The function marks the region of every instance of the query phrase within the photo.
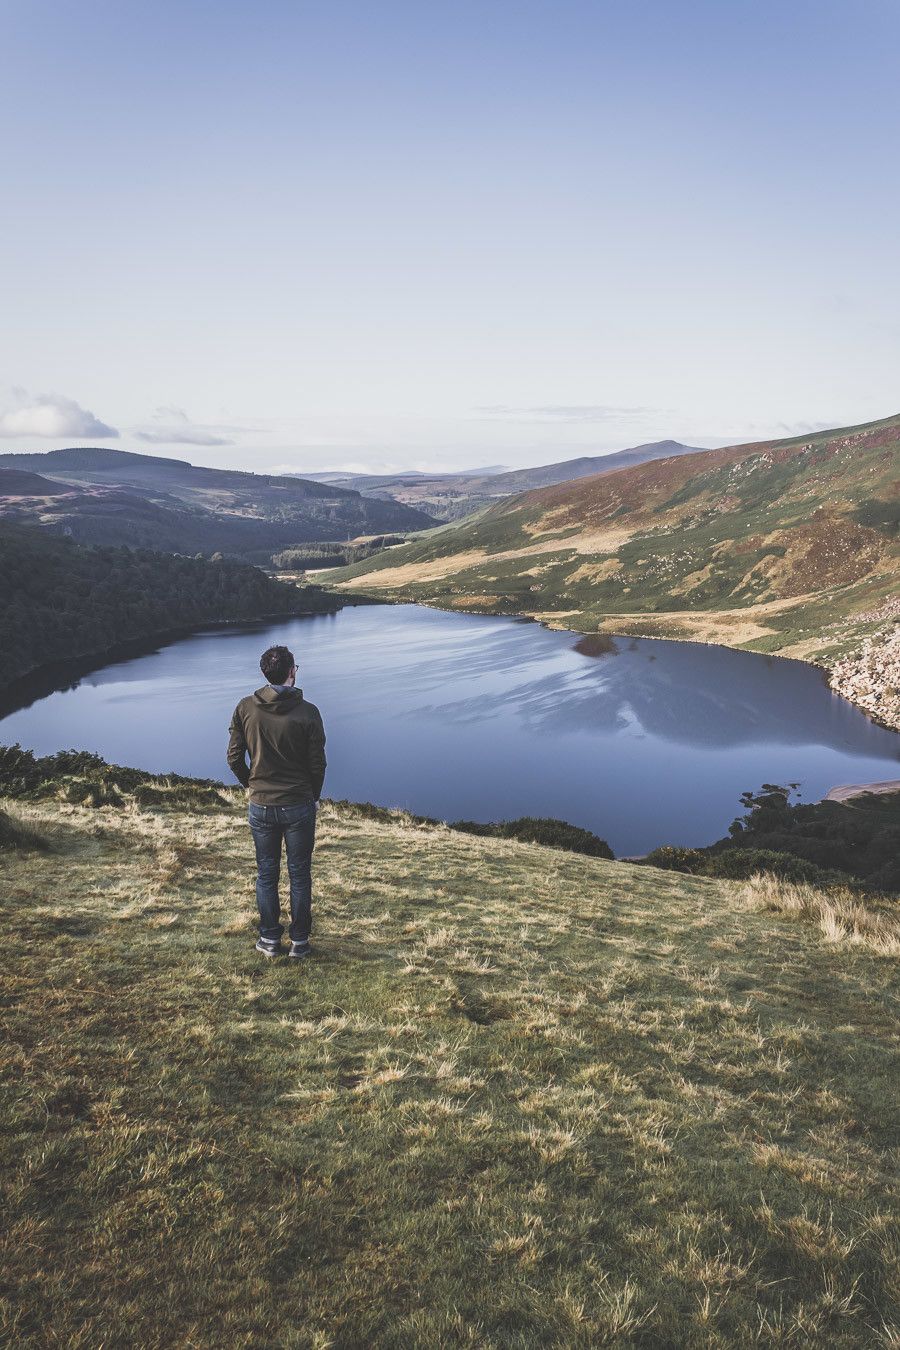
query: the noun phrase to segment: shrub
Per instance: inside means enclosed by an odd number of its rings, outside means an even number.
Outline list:
[[[127,795],[142,805],[200,805],[216,802],[222,785],[214,780],[196,779],[175,774],[157,775],[142,770],[109,764],[100,756],[91,752],[68,750],[40,758],[18,745],[0,747],[0,795],[16,798],[39,798],[56,797],[72,803],[94,806],[121,805]]]
[[[718,841],[703,852],[720,857],[734,848],[794,857],[827,872],[847,873],[861,883],[884,890],[900,890],[894,860],[900,856],[900,793],[863,794],[847,802],[827,801],[794,804],[789,801],[795,785],[764,784],[758,792],[742,793],[741,802],[748,810],[744,817],[733,822],[729,837]]]
[[[853,870],[853,857],[859,851],[854,841],[822,837],[779,830],[754,832],[735,841],[713,846],[714,852],[731,851],[734,846],[741,850],[772,852],[778,854],[790,854],[818,867],[828,869],[836,868],[843,871]]]
[[[666,845],[654,849],[641,860],[643,864],[669,870],[685,873],[693,873],[699,870],[706,856],[702,850],[678,846]]]
[[[368,802],[355,802],[348,799],[325,799],[328,805],[335,809],[337,813],[343,816],[349,815],[358,819],[371,820],[386,823],[397,823],[398,817],[404,821],[416,825],[438,825],[444,823],[435,818],[417,815],[400,808],[388,808]]]
[[[698,870],[700,874],[728,879],[745,880],[758,873],[768,873],[786,882],[819,886],[847,885],[849,879],[846,874],[823,868],[793,854],[764,849],[746,848],[733,848],[705,855],[702,865]]]
[[[615,855],[607,843],[593,832],[557,819],[524,817],[514,820],[487,824],[462,820],[450,823],[450,829],[477,835],[514,839],[524,842],[533,843],[595,857],[613,860]]]

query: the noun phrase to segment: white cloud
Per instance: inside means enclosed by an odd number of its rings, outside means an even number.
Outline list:
[[[44,394],[28,396],[24,390],[14,390],[15,405],[0,416],[0,434],[15,438],[24,437],[38,437],[50,439],[71,438],[116,438],[119,434],[117,430],[101,421],[90,411],[83,408],[73,400],[58,394]]]
[[[212,427],[194,424],[183,409],[166,407],[158,407],[151,418],[152,426],[136,431],[136,438],[149,444],[181,444],[212,447],[231,445],[235,442],[229,437],[218,434],[221,430],[230,430],[230,428]]]

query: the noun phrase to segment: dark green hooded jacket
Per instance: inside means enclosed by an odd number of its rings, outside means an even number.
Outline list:
[[[277,689],[268,684],[239,702],[232,717],[227,755],[228,765],[241,784],[249,789],[250,800],[261,805],[290,805],[320,798],[326,767],[324,728],[318,709],[303,698],[300,689]]]

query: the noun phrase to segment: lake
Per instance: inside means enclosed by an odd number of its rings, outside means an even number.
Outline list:
[[[73,747],[95,750],[113,763],[229,780],[224,754],[231,711],[239,698],[262,683],[257,659],[275,641],[290,645],[299,665],[298,684],[324,714],[329,765],[324,795],[402,807],[444,819],[500,820],[525,815],[554,816],[596,831],[619,855],[639,854],[666,842],[699,847],[723,835],[740,808],[740,792],[768,783],[800,782],[803,800],[816,800],[835,784],[900,778],[900,735],[878,727],[829,689],[821,672],[802,663],[712,646],[645,639],[593,637],[548,630],[526,620],[448,613],[412,605],[350,607],[336,614],[200,632],[140,656],[112,663],[0,720],[0,743],[18,742],[42,755]]]

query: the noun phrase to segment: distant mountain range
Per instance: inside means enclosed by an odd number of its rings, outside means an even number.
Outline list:
[[[266,563],[273,552],[304,542],[350,539],[362,535],[420,530],[438,523],[424,511],[398,502],[362,496],[358,490],[301,479],[193,466],[185,461],[103,448],[81,447],[40,453],[0,454],[0,520],[36,525],[90,544],[125,544],[178,553],[215,552]]]
[[[357,485],[361,482],[384,483],[412,479],[439,479],[465,477],[479,477],[507,472],[509,467],[505,465],[493,465],[473,469],[456,471],[440,474],[416,470],[402,470],[399,474],[377,475],[367,475],[349,471],[338,470],[304,474],[292,474],[288,476],[302,477],[320,482]]]
[[[443,474],[430,474],[417,471],[408,471],[394,475],[341,474],[337,472],[310,476],[315,479],[355,489],[368,497],[395,501],[422,510],[441,521],[458,519],[495,502],[498,498],[543,486],[603,473],[661,458],[697,453],[698,449],[672,440],[662,440],[604,455],[590,456],[528,468],[510,470],[502,466]]]
[[[478,515],[331,575],[330,582],[357,590],[488,612],[531,614],[586,633],[612,632],[691,638],[830,661],[891,616],[900,590],[900,416],[868,424],[788,439],[675,455],[549,486],[496,502]]]
[[[690,448],[673,441],[662,441],[610,454],[518,470],[498,466],[442,475],[411,472],[398,475],[363,475],[326,473],[305,478],[298,475],[270,475],[195,466],[183,460],[97,447],[76,447],[45,452],[0,454],[0,520],[37,525],[87,544],[126,545],[180,553],[219,553],[265,564],[274,553],[305,543],[348,540],[359,536],[418,531],[468,515],[514,493],[668,455],[691,454]]]

